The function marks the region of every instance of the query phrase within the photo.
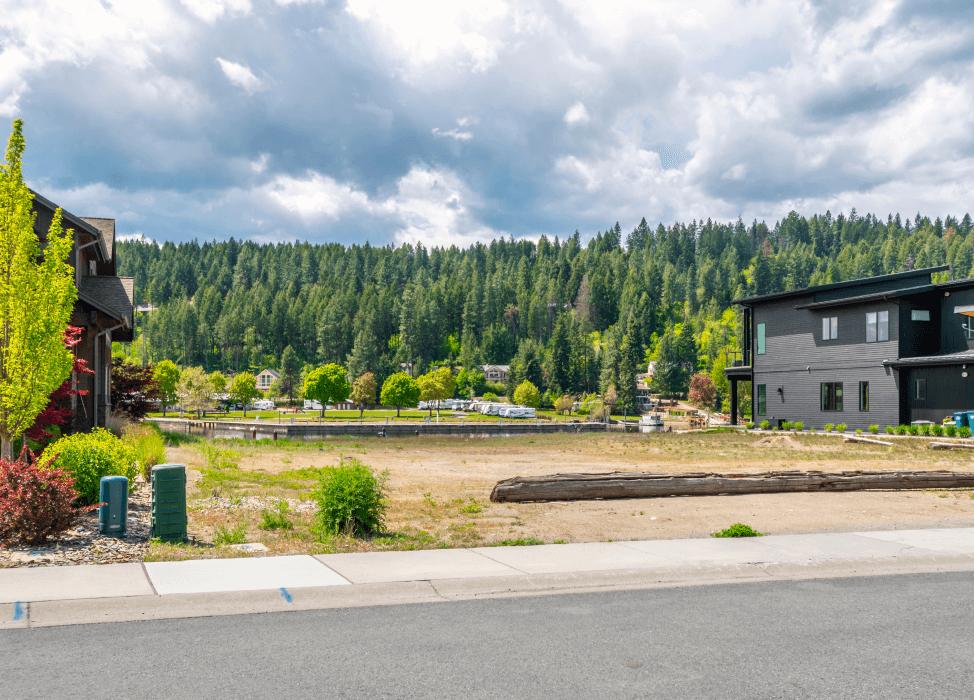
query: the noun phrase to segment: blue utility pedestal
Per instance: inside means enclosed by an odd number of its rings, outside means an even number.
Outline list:
[[[107,476],[100,479],[100,500],[102,504],[99,509],[99,528],[101,533],[107,535],[121,537],[126,534],[127,518],[128,478],[123,476]]]

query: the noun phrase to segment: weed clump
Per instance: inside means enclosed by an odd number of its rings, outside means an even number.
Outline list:
[[[313,497],[317,505],[317,525],[322,535],[368,536],[380,532],[387,504],[384,489],[385,475],[377,475],[367,466],[355,460],[346,460],[339,466],[323,470]]]
[[[755,530],[749,525],[742,523],[736,523],[727,528],[713,533],[711,537],[720,538],[760,537],[764,534]]]
[[[288,501],[284,499],[280,499],[276,504],[273,509],[264,509],[261,513],[261,522],[259,527],[264,530],[291,530],[294,526],[293,522],[290,518],[291,510]]]

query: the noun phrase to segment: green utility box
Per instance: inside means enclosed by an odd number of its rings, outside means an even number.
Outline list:
[[[187,534],[186,469],[184,465],[166,464],[153,467],[151,471],[152,500],[151,521],[151,536],[165,541],[186,541]]]

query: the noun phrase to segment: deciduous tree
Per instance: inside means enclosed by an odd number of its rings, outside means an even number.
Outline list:
[[[351,393],[349,398],[359,406],[360,414],[360,418],[363,416],[365,407],[374,403],[376,398],[377,385],[374,373],[370,372],[366,372],[356,378],[353,383]]]
[[[182,410],[194,412],[201,417],[205,415],[206,411],[211,409],[213,405],[212,394],[212,386],[205,372],[200,367],[189,367],[181,371],[176,393]]]
[[[404,372],[398,372],[389,376],[383,383],[380,396],[380,403],[386,407],[396,407],[398,417],[403,406],[415,407],[419,400],[420,392],[419,386],[414,378]]]
[[[153,376],[158,386],[164,417],[166,414],[167,407],[173,403],[177,398],[177,391],[180,379],[180,371],[176,364],[170,360],[162,360],[154,367]]]
[[[60,209],[55,211],[43,247],[34,229],[33,196],[22,178],[22,158],[25,146],[21,120],[16,120],[7,146],[5,163],[0,168],[0,329],[0,457],[12,459],[12,442],[30,428],[49,402],[49,396],[69,377],[74,359],[65,345],[64,338],[77,296],[73,270],[67,262],[72,246],[72,231],[63,229]]]
[[[325,409],[328,404],[339,403],[348,399],[351,389],[345,368],[335,363],[329,363],[314,369],[307,373],[304,384],[304,394],[305,398],[318,401],[322,405],[320,416],[323,417]]]
[[[233,401],[242,405],[244,418],[247,414],[247,408],[250,403],[260,395],[255,375],[249,372],[240,372],[231,379],[228,393]]]
[[[516,404],[535,408],[539,408],[541,404],[541,393],[537,386],[525,378],[516,388],[513,394],[513,402]]]
[[[124,415],[133,420],[142,420],[151,409],[159,394],[158,386],[153,376],[153,368],[149,366],[144,366],[127,361],[122,358],[114,358],[112,363],[111,386],[110,394],[112,411]]]

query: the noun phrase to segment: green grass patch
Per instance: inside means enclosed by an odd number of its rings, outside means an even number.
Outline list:
[[[712,533],[711,537],[720,538],[729,538],[758,537],[765,535],[755,530],[749,525],[742,523],[736,523],[725,529]]]
[[[218,546],[225,545],[242,544],[246,542],[247,531],[245,524],[240,524],[233,526],[225,526],[221,525],[216,527],[214,533],[214,544]]]
[[[543,545],[544,541],[540,539],[532,537],[523,537],[519,538],[505,539],[491,545],[492,546],[532,546]]]

